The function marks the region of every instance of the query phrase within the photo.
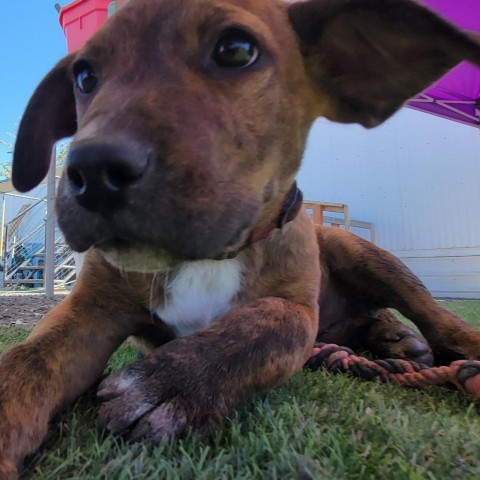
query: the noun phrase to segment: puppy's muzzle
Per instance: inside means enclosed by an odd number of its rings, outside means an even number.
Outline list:
[[[124,207],[126,198],[131,190],[139,184],[145,174],[149,156],[148,150],[137,146],[127,146],[96,141],[87,140],[79,142],[72,147],[67,158],[67,176],[70,193],[83,208],[106,215]]]
[[[214,174],[204,175],[205,166],[195,157],[184,163],[163,157],[149,141],[142,141],[123,134],[107,138],[103,135],[74,139],[66,163],[66,167],[60,183],[57,198],[58,220],[67,241],[75,251],[84,251],[93,246],[105,253],[123,257],[117,262],[126,268],[125,257],[136,251],[142,252],[149,264],[158,264],[157,259],[173,258],[190,260],[227,258],[237,253],[247,240],[249,232],[258,216],[261,203],[248,189],[229,184],[227,189],[224,183],[217,180]],[[146,272],[147,267],[136,260],[128,263],[128,268]]]

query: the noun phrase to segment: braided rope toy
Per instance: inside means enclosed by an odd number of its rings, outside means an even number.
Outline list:
[[[383,382],[395,383],[414,388],[423,388],[434,385],[441,386],[453,385],[459,390],[472,396],[476,404],[480,407],[480,361],[470,360],[457,360],[446,366],[432,367],[411,361],[399,359],[373,360],[357,356],[351,349],[333,344],[315,343],[313,356],[307,361],[305,368],[314,371],[322,367],[332,373],[346,373],[356,377],[368,380],[377,379]]]

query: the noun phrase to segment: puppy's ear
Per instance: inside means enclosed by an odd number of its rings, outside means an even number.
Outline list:
[[[374,127],[390,117],[406,101],[427,87],[464,59],[480,66],[480,45],[473,35],[464,34],[419,4],[406,0],[308,0],[291,4],[288,8],[291,23],[297,35],[307,72],[318,95],[328,98],[317,103],[327,110],[317,113],[333,120],[345,123],[357,122],[367,127]]]
[[[69,73],[73,55],[69,55],[60,61],[45,77],[35,91],[28,104],[20,123],[17,135],[13,157],[12,180],[14,187],[19,191],[24,192],[30,190],[39,184],[48,172],[51,156],[51,151],[54,144],[59,139],[73,135],[76,130],[76,112],[72,81]]]

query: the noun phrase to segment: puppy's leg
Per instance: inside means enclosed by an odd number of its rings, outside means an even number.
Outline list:
[[[0,480],[16,478],[16,465],[25,456],[38,448],[47,431],[49,421],[55,413],[93,385],[100,376],[111,354],[127,336],[133,333],[136,323],[147,314],[132,301],[127,289],[112,292],[121,280],[111,275],[101,275],[101,280],[93,281],[93,272],[88,272],[89,267],[69,297],[39,323],[26,342],[11,349],[0,357]]]
[[[254,392],[276,386],[301,369],[311,352],[315,337],[318,312],[316,306],[310,308],[283,299],[271,297],[261,299],[247,306],[236,308],[208,328],[191,336],[177,339],[159,348],[143,359],[104,380],[99,388],[99,395],[105,402],[101,408],[99,424],[116,434],[124,434],[133,439],[147,438],[154,441],[172,434],[181,434],[193,428],[208,434],[217,428],[234,405],[247,398]]]
[[[316,229],[320,247],[322,263],[329,272],[330,280],[346,299],[351,302],[355,309],[367,314],[385,308],[394,308],[415,323],[428,341],[433,351],[436,363],[447,363],[460,358],[480,359],[480,332],[459,318],[437,304],[426,288],[420,281],[403,263],[390,253],[350,233],[324,227]],[[398,326],[398,322],[390,322],[391,336],[395,336]]]
[[[425,338],[420,334],[407,326],[386,309],[381,309],[377,311],[365,311],[364,313],[350,312],[346,309],[336,309],[334,319],[331,315],[332,311],[337,306],[329,299],[330,307],[321,309],[320,320],[320,328],[317,338],[318,342],[331,343],[347,347],[357,352],[368,351],[379,358],[398,358],[413,361],[432,366],[434,361],[432,351]]]
[[[434,360],[430,346],[423,336],[419,334],[407,326],[387,310],[383,309],[375,314],[371,321],[363,339],[363,346],[377,357],[382,359],[391,358],[398,358],[413,361],[427,365],[433,366]]]

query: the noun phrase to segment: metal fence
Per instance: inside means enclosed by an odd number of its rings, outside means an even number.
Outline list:
[[[46,218],[47,212],[46,192],[40,191],[40,196],[34,197],[10,193],[2,194],[0,241],[0,286],[9,289],[28,289],[45,287]],[[54,284],[56,289],[64,289],[72,285],[75,280],[76,272],[73,254],[65,242],[61,231],[56,226],[54,245]],[[5,222],[5,211],[15,212],[13,217]]]

